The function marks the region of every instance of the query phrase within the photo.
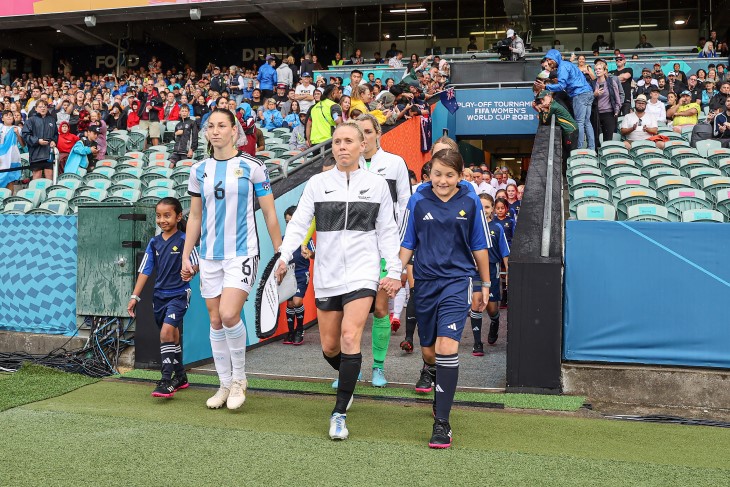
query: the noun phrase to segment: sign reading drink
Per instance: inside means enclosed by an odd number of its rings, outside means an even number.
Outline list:
[[[538,124],[537,112],[532,109],[531,103],[534,99],[534,94],[530,88],[510,88],[501,90],[493,89],[457,90],[457,97],[459,108],[455,113],[456,121],[456,132],[460,135],[491,135],[508,134],[512,135],[536,133]]]

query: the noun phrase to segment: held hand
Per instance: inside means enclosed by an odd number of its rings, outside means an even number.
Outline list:
[[[130,316],[130,317],[135,318],[135,310],[137,302],[135,299],[130,299],[128,303],[127,310],[127,311]]]
[[[486,308],[489,301],[490,295],[490,293],[489,288],[484,288],[483,286],[482,291],[482,297],[481,302],[479,306],[479,312],[483,312]]]
[[[385,290],[391,298],[395,297],[400,288],[402,287],[400,281],[392,278],[384,277],[380,282],[380,288]]]
[[[275,271],[275,277],[277,281],[277,283],[281,283],[283,279],[287,273],[287,265],[283,260],[279,260]]]
[[[183,259],[181,273],[181,277],[184,282],[189,282],[192,278],[195,273],[194,269],[188,257]]]

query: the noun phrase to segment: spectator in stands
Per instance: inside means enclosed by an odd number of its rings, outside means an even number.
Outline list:
[[[688,79],[686,73],[685,73],[681,70],[681,66],[680,63],[674,63],[673,66],[673,70],[676,74],[678,80],[682,82],[684,85],[688,85]]]
[[[105,120],[109,131],[122,130],[127,130],[127,117],[126,112],[119,103],[115,103],[111,108],[110,111]]]
[[[592,67],[586,63],[586,59],[585,55],[581,54],[577,57],[578,64],[578,68],[585,76],[587,81],[589,82],[596,79],[595,73]]]
[[[296,92],[294,88],[287,90],[287,99],[280,105],[282,114],[282,116],[286,118],[287,115],[291,112],[291,108],[292,104],[295,100],[295,96]]]
[[[548,51],[545,58],[550,70],[557,70],[557,82],[553,84],[544,84],[537,80],[536,85],[541,91],[545,89],[551,92],[561,91],[565,90],[572,101],[578,127],[578,148],[586,147],[595,150],[595,141],[591,119],[591,107],[593,100],[593,93],[583,74],[579,71],[577,67],[568,61],[563,61],[560,52],[555,49]]]
[[[261,121],[260,125],[264,128],[270,131],[283,125],[283,119],[280,112],[276,107],[276,101],[272,98],[270,98],[265,101],[264,107],[259,110],[259,120]]]
[[[344,95],[351,96],[353,88],[357,86],[362,82],[363,76],[363,72],[356,69],[350,72],[350,83],[344,88],[343,93]]]
[[[286,89],[293,87],[293,71],[291,67],[294,63],[294,60],[292,56],[289,56],[283,60],[280,66],[276,70],[278,86],[283,84]]]
[[[704,84],[705,80],[706,82],[707,73],[704,69],[700,68],[701,69],[698,69],[696,73],[698,82]]]
[[[160,131],[160,120],[163,109],[163,102],[157,91],[154,87],[154,82],[150,79],[146,84],[145,88],[142,93],[138,94],[140,99],[139,118],[139,124],[140,128],[147,131],[153,145],[158,145],[161,134]]]
[[[726,100],[730,94],[730,81],[723,81],[720,85],[718,93],[711,98],[708,105],[710,112],[717,112],[723,109],[725,105]]]
[[[64,121],[60,123],[58,130],[58,139],[57,146],[59,153],[59,158],[58,162],[59,166],[59,173],[62,173],[67,159],[74,145],[80,138],[70,132],[70,126],[68,122]],[[20,130],[16,128],[18,140],[22,140],[20,136]],[[3,113],[3,122],[5,122],[5,114],[7,111]]]
[[[311,73],[303,71],[300,84],[296,87],[295,94],[293,98],[298,101],[301,109],[304,113],[308,113],[309,109],[314,105],[315,101],[314,97],[315,87],[311,84],[312,78]]]
[[[718,81],[716,68],[710,67],[708,69],[708,73],[706,78],[706,82],[709,81],[715,83],[719,82]]]
[[[273,97],[276,102],[277,109],[282,111],[282,116],[285,117],[287,116],[283,113],[284,108],[284,104],[290,100],[287,94],[288,89],[285,83],[280,82],[276,86],[276,91],[274,97]]]
[[[226,84],[225,77],[221,74],[221,70],[219,66],[214,66],[212,71],[212,75],[210,79],[210,90],[214,91],[218,93],[222,93],[226,88]],[[154,83],[151,84],[154,85]]]
[[[188,105],[184,105],[180,107],[180,120],[175,127],[174,136],[175,134],[175,143],[172,154],[170,155],[169,159],[173,166],[182,159],[189,159],[193,158],[194,154],[198,147],[199,131],[197,124],[190,116],[190,111]]]
[[[386,52],[385,57],[387,59],[389,59],[396,55],[397,50],[396,43],[391,43],[391,45],[388,51]]]
[[[595,62],[595,69],[596,79],[591,82],[595,99],[595,103],[593,109],[595,116],[594,120],[597,122],[595,127],[596,135],[596,141],[598,141],[598,133],[602,134],[604,143],[611,140],[616,131],[617,119],[621,111],[623,105],[624,99],[622,95],[621,85],[617,77],[608,75],[607,64],[602,60]]]
[[[293,113],[289,116],[294,116],[298,117],[298,125],[294,126],[289,139],[289,145],[291,150],[298,150],[302,151],[307,149],[307,139],[306,135],[307,117],[306,113],[301,113],[295,114]]]
[[[690,91],[683,91],[679,97],[679,101],[677,105],[667,110],[667,116],[672,117],[673,123],[673,131],[681,133],[683,127],[691,127],[697,124],[698,120],[698,116],[701,110],[699,103],[695,102],[692,102]]]
[[[200,129],[201,123],[203,118],[210,113],[210,108],[206,101],[205,96],[201,94],[193,104],[193,113],[194,117],[198,123]]]
[[[100,112],[97,110],[93,110],[89,112],[90,116],[90,123],[96,125],[100,126],[100,130],[98,133],[97,142],[98,154],[98,158],[102,159],[106,157],[107,145],[107,134],[108,128],[106,123],[103,119]]]
[[[257,77],[262,98],[267,99],[273,97],[274,93],[274,87],[277,83],[277,72],[275,68],[276,62],[276,58],[272,55],[266,55],[265,64],[260,67]]]
[[[629,150],[633,142],[643,140],[647,140],[658,133],[658,125],[656,119],[651,115],[646,112],[647,100],[644,95],[639,95],[635,101],[635,107],[634,111],[624,116],[621,127],[621,133],[625,138],[624,144]],[[663,142],[657,142],[657,147],[663,148]]]
[[[350,58],[351,64],[355,65],[359,65],[364,64],[364,59],[362,55],[362,53],[360,49],[356,49],[354,53]]]
[[[715,116],[713,122],[713,137],[721,141],[723,147],[730,148],[730,96],[725,101],[725,110]]]
[[[599,36],[598,34],[596,40],[592,45],[591,50],[595,52],[601,52],[599,51],[610,49],[610,45],[606,42],[603,35],[599,34]]]
[[[251,100],[245,100],[249,104],[254,113],[258,113],[258,111],[263,105],[262,91],[258,88],[255,88],[252,93],[252,96]]]
[[[55,121],[48,114],[48,103],[42,100],[38,100],[35,104],[36,113],[28,118],[22,130],[22,137],[28,147],[29,153],[29,162],[33,179],[46,178],[52,178],[54,159],[52,155],[58,139],[58,134]]]
[[[691,92],[692,101],[696,101],[701,98],[702,94],[702,86],[698,82],[697,74],[693,74],[688,77],[687,82],[687,91]]]
[[[319,63],[317,55],[315,55],[313,54],[312,56],[313,70],[320,70],[320,71],[324,69],[321,63]]]
[[[0,68],[0,84],[7,87],[7,86],[11,85],[11,77],[9,72],[8,71],[7,67],[4,67]]]
[[[677,74],[674,72],[669,72],[668,75],[667,86],[668,90],[678,94],[683,93],[681,92],[686,91],[687,87],[677,79]]]
[[[97,125],[90,125],[85,131],[83,136],[74,144],[65,164],[64,172],[72,174],[80,174],[79,168],[91,169],[93,165],[93,159],[97,156],[98,152],[96,145],[96,140],[101,128]]]
[[[341,90],[339,86],[335,85],[328,85],[323,94],[322,99],[310,112],[310,116],[307,122],[306,133],[307,144],[310,146],[316,145],[330,139],[334,128],[342,122],[343,116],[342,109],[338,103],[341,96]]]
[[[709,107],[709,101],[719,92],[715,88],[715,83],[712,81],[705,81],[705,89],[702,93],[700,100],[700,104],[702,108]]]
[[[476,43],[476,37],[472,35],[472,36],[469,37],[469,43],[467,47],[467,51],[477,51],[478,47]]]
[[[698,58],[714,58],[719,56],[715,50],[714,45],[712,41],[707,41],[704,45],[702,50],[698,53]]]
[[[641,95],[648,96],[650,92],[651,87],[654,86],[659,87],[659,81],[653,78],[648,68],[643,68],[641,77],[636,83],[636,96]],[[630,109],[630,100],[628,106],[625,106],[622,112],[624,115],[629,112],[627,111],[624,114],[624,110]],[[631,81],[629,81],[629,88],[631,85]],[[615,74],[615,70],[613,73]]]
[[[226,84],[231,95],[235,99],[237,104],[240,104],[243,100],[243,90],[245,86],[245,82],[243,77],[240,72],[237,66],[233,65],[229,67],[229,72],[228,76],[226,80]]]
[[[139,126],[140,122],[139,112],[140,108],[140,104],[138,100],[134,100],[131,104],[130,108],[127,112],[127,129],[130,130],[134,127]]]
[[[555,114],[556,124],[560,126],[562,132],[563,152],[563,159],[564,167],[570,154],[571,150],[577,148],[578,138],[578,125],[576,121],[564,106],[554,101],[551,91],[546,90],[542,90],[536,97],[531,106],[537,111],[540,124],[545,125],[550,125],[550,119]]]
[[[178,121],[180,117],[180,107],[175,98],[173,93],[167,93],[166,98],[165,104],[163,106],[161,121],[167,122],[170,121]]]
[[[653,67],[652,77],[655,79],[665,78],[666,77],[662,69],[661,64],[657,63],[655,63]]]
[[[290,106],[289,114],[283,118],[284,122],[282,126],[288,127],[291,130],[298,126],[300,118],[299,115],[301,112],[299,104],[295,99]]]
[[[403,52],[399,50],[399,51],[396,52],[396,55],[389,59],[389,67],[397,69],[403,69],[403,64],[402,60],[403,56]]]
[[[510,41],[509,49],[511,54],[510,61],[516,61],[524,59],[525,55],[525,49],[524,42],[520,36],[512,29],[508,29],[506,33],[507,37]]]
[[[633,69],[629,67],[626,67],[626,57],[622,54],[620,54],[615,58],[617,69],[610,72],[611,75],[616,76],[621,84],[624,95],[623,103],[621,109],[621,114],[624,115],[630,111],[632,95]]]
[[[654,46],[650,43],[647,40],[647,36],[643,33],[640,37],[640,42],[636,45],[636,49],[652,49]]]
[[[343,121],[349,120],[349,111],[351,107],[351,97],[346,95],[342,95],[340,99],[339,104],[342,110]]]
[[[339,66],[344,65],[344,61],[341,56],[341,53],[337,52],[336,54],[335,52],[335,58],[331,61],[331,65],[334,66]]]
[[[660,94],[659,92],[659,88],[653,85],[650,89],[650,98],[647,103],[646,112],[651,115],[656,119],[658,123],[666,123],[666,112],[665,105],[659,99]]]

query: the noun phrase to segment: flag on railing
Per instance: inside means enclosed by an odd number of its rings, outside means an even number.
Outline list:
[[[450,88],[441,92],[440,96],[440,100],[444,107],[452,114],[456,112],[459,108],[456,98],[455,91],[453,88]]]
[[[4,138],[0,144],[0,170],[9,169],[16,167],[21,168],[20,156],[17,137],[14,128],[11,128],[5,132]],[[21,178],[21,171],[10,171],[8,172],[0,172],[0,188],[4,188],[11,183]]]

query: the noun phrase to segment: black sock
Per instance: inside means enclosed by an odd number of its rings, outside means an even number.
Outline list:
[[[323,355],[325,359],[332,367],[334,369],[339,371],[340,369],[341,362],[342,358],[342,354],[341,352],[334,356],[331,357],[327,356],[323,351]]]
[[[458,356],[458,354],[444,355],[436,354],[436,377],[435,396],[436,418],[447,421],[449,420],[449,415],[453,402],[457,384],[459,367]]]
[[[160,345],[161,356],[162,370],[162,380],[171,380],[174,367],[174,363],[175,357],[176,347],[175,343],[171,342],[165,342]]]
[[[294,333],[295,323],[295,310],[296,309],[287,307],[286,309],[287,321],[288,329],[290,333]]]
[[[473,334],[475,344],[481,343],[482,314],[477,311],[471,310],[470,315]]]
[[[174,370],[175,376],[180,376],[185,375],[185,370],[183,365],[182,354],[182,349],[180,344],[177,344],[175,348]]]
[[[493,323],[499,324],[500,313],[498,309],[495,314],[496,315],[493,315],[489,314],[490,321]]]
[[[415,306],[414,291],[412,287],[410,290],[410,294],[406,310],[406,329],[405,333],[406,339],[409,339],[412,343],[417,323],[415,312]]]
[[[301,306],[295,309],[296,323],[296,331],[303,331],[304,319],[304,305],[301,305]]]
[[[336,404],[333,413],[345,414],[347,405],[355,390],[357,379],[361,369],[362,359],[362,353],[355,354],[341,354],[341,364],[339,372],[339,379]]]

